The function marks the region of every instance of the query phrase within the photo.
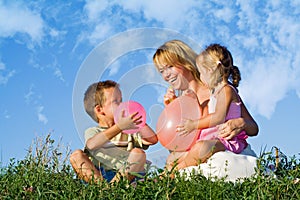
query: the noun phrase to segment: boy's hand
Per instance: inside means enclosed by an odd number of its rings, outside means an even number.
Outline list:
[[[136,126],[142,123],[142,116],[137,116],[138,114],[138,112],[136,112],[126,117],[124,117],[125,110],[122,110],[120,114],[118,123],[116,125],[122,130],[133,129],[137,129],[138,127]]]
[[[176,132],[180,132],[179,136],[180,135],[186,135],[190,133],[191,132],[196,129],[196,120],[186,119],[184,119],[182,123],[183,124],[178,125],[176,128]]]
[[[164,96],[164,104],[165,106],[169,104],[172,101],[177,98],[175,94],[175,90],[171,87],[169,87],[165,95]]]

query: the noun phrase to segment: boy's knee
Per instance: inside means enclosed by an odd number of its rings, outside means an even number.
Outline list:
[[[142,161],[146,161],[146,153],[144,152],[145,151],[139,148],[135,148],[131,150],[130,155],[131,155],[130,157],[137,159],[141,161],[142,159]]]
[[[136,154],[146,155],[144,151],[145,150],[143,150],[139,148],[133,148],[131,151],[131,153]]]
[[[72,163],[72,160],[76,160],[77,158],[82,156],[84,153],[81,149],[78,149],[74,151],[70,156],[70,160]]]

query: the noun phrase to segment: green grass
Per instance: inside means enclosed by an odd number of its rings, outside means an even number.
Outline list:
[[[255,176],[244,180],[238,183],[226,182],[222,180],[212,181],[201,175],[194,175],[188,182],[184,176],[171,179],[168,175],[160,180],[158,175],[161,170],[157,170],[146,175],[145,180],[138,182],[134,185],[129,184],[127,180],[122,180],[118,183],[111,185],[104,181],[97,184],[85,184],[78,180],[68,162],[68,158],[70,151],[55,143],[48,134],[44,139],[37,139],[30,148],[27,155],[23,160],[17,161],[12,159],[7,167],[0,167],[0,199],[300,199],[300,162],[294,157],[288,158],[279,152],[278,156],[279,158],[276,163],[276,155],[273,151],[262,154],[258,162],[257,172]],[[275,166],[271,174],[267,174],[264,170],[266,166]]]

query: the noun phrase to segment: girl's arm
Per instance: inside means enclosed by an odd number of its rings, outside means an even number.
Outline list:
[[[177,131],[179,132],[188,133],[195,129],[202,129],[207,128],[218,125],[219,124],[224,123],[227,112],[231,102],[234,98],[233,97],[234,94],[232,88],[228,86],[224,86],[221,90],[217,96],[216,94],[216,101],[215,112],[208,115],[200,119],[196,120],[188,120],[190,119],[185,120],[183,124],[177,126]]]

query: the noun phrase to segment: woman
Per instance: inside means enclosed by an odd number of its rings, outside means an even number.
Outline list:
[[[184,91],[189,90],[196,94],[199,104],[203,111],[202,115],[207,115],[207,104],[210,96],[209,89],[200,81],[200,74],[196,66],[196,60],[197,54],[185,43],[179,40],[171,40],[159,47],[156,51],[153,57],[154,64],[161,74],[164,80],[168,82],[171,86],[166,93],[164,100],[165,105],[171,102],[176,97],[175,90]],[[243,130],[245,130],[248,136],[256,136],[258,133],[258,128],[257,124],[248,111],[242,102],[242,117],[230,120],[218,126],[220,135],[225,139],[231,139]],[[188,152],[172,152],[167,159],[167,168],[171,167],[174,161],[184,156]]]

